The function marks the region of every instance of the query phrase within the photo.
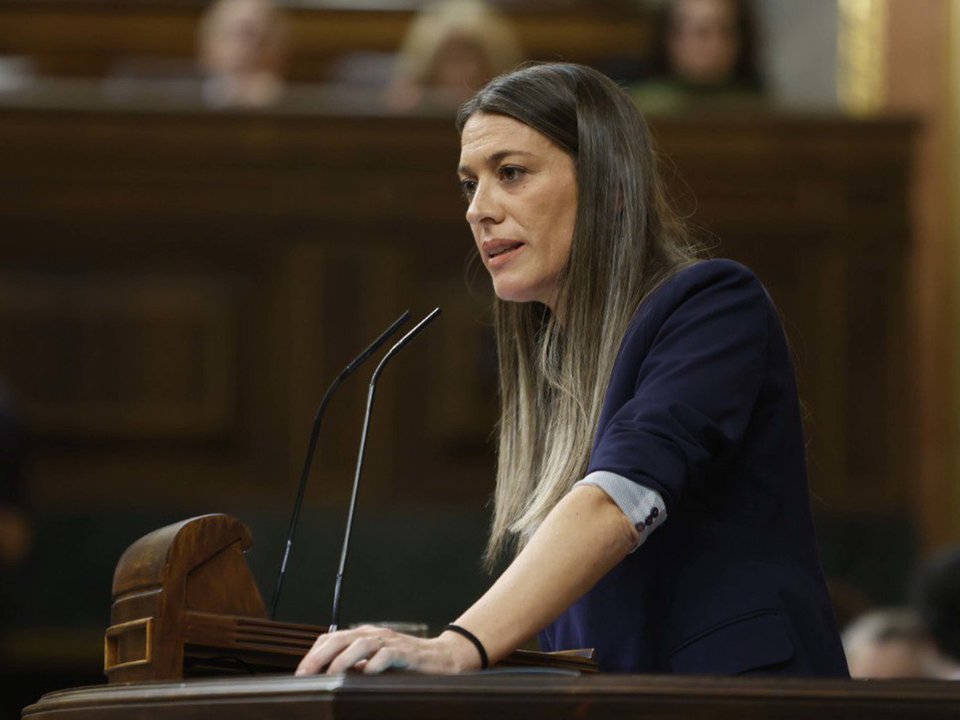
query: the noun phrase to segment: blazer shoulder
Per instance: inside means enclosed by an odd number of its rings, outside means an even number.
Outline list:
[[[648,297],[638,309],[627,331],[628,337],[644,328],[658,327],[670,316],[692,300],[697,299],[708,303],[710,296],[717,297],[723,295],[730,297],[731,293],[747,302],[766,303],[767,293],[754,273],[746,266],[729,259],[710,259],[700,261],[680,270],[670,277]]]
[[[742,283],[749,286],[761,287],[760,282],[751,269],[740,263],[728,259],[719,258],[699,261],[677,272],[665,282],[661,289],[672,287],[679,289],[701,290],[714,285],[729,283]]]

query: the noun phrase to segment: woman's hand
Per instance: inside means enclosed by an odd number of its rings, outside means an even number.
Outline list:
[[[488,591],[454,622],[475,635],[485,649],[491,664],[496,664],[553,620],[626,556],[639,542],[640,534],[623,512],[603,490],[591,485],[572,489],[552,510],[523,550]],[[480,668],[480,655],[471,642],[457,633],[447,631],[432,639],[417,638],[374,626],[363,627],[321,635],[299,665],[297,674],[345,672],[351,668],[366,673],[379,673],[392,668],[426,673],[449,674]]]
[[[376,674],[392,669],[437,674],[450,674],[480,668],[480,660],[475,648],[464,638],[447,631],[438,637],[428,639],[405,635],[389,629],[370,625],[320,635],[311,649],[301,661],[295,675],[324,673],[337,674],[353,669],[368,674]]]

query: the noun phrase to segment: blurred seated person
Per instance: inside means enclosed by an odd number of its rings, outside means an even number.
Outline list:
[[[471,97],[488,80],[511,69],[523,59],[517,37],[508,21],[498,12],[480,0],[447,0],[429,6],[414,19],[401,47],[393,78],[387,93],[387,103],[392,109],[405,111],[426,107],[454,110]]]
[[[856,679],[928,678],[943,679],[949,675],[948,663],[938,652],[926,625],[918,614],[908,608],[887,608],[868,612],[855,620],[843,631],[842,640],[851,676]]]
[[[634,98],[643,112],[668,112],[701,105],[738,105],[755,102],[762,97],[762,83],[757,63],[754,17],[748,0],[665,0],[657,16],[653,55],[648,80],[634,90]]]
[[[917,578],[915,589],[915,603],[917,610],[929,629],[937,648],[951,664],[949,678],[960,680],[960,544],[943,552],[924,565]]]
[[[284,82],[282,73],[286,50],[286,26],[281,12],[271,0],[216,0],[203,16],[199,30],[200,60],[205,76],[203,95],[206,104],[215,107],[265,107],[277,101],[283,93]]]

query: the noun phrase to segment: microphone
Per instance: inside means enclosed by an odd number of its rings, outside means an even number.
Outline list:
[[[274,619],[281,593],[283,583],[308,479],[325,409],[333,394],[340,384],[358,368],[396,332],[408,319],[411,313],[407,310],[396,320],[358,356],[346,366],[330,385],[323,396],[317,410],[300,479],[298,490],[280,569],[271,605],[270,620]]]
[[[438,306],[426,316],[387,351],[372,374],[370,380],[353,487],[339,566],[335,584],[332,613],[328,632],[334,632],[338,626],[342,586],[357,499],[366,444],[375,395],[377,381],[387,362],[405,346],[442,312]]]

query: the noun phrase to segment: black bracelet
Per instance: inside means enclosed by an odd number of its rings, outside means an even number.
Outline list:
[[[482,643],[474,634],[462,627],[454,624],[447,624],[444,629],[454,632],[468,639],[475,647],[481,659],[481,669],[487,669],[489,666],[489,659],[486,651]]]

